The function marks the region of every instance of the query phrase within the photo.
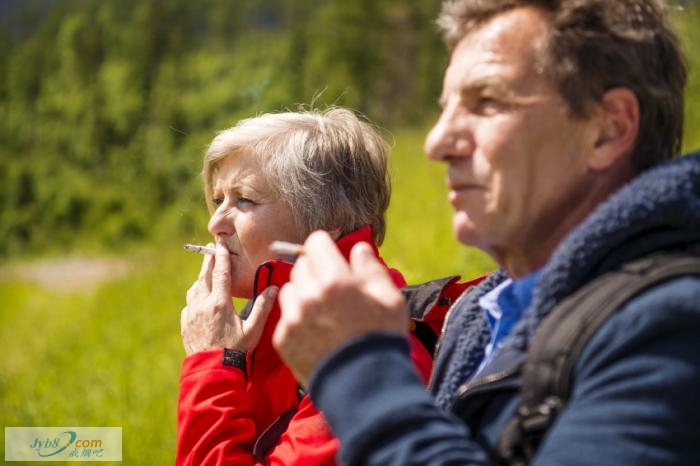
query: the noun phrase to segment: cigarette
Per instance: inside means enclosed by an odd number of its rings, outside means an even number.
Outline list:
[[[293,256],[297,256],[303,254],[304,250],[303,245],[289,242],[281,241],[274,241],[270,243],[269,250],[274,253],[282,255]]]
[[[216,248],[199,245],[189,244],[185,244],[184,249],[194,252],[207,255],[215,255],[217,251],[214,249]]]
[[[304,250],[303,245],[284,241],[273,241],[269,247],[270,252],[283,255],[296,256],[303,254]],[[215,255],[216,252],[215,248],[200,245],[190,244],[185,244],[184,249],[197,253],[208,255]]]

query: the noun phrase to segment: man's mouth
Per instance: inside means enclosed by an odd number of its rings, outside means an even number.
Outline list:
[[[478,190],[483,188],[479,185],[471,183],[464,183],[460,184],[452,183],[448,183],[448,187],[451,192],[455,192],[473,190]]]

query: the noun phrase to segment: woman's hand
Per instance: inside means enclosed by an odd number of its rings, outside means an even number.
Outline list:
[[[181,335],[187,355],[206,350],[227,348],[248,352],[256,347],[260,339],[265,323],[274,303],[278,291],[277,287],[270,287],[257,297],[249,318],[243,321],[235,311],[230,294],[231,272],[230,254],[227,248],[219,243],[216,247],[216,256],[205,255],[199,277],[187,292],[186,305],[181,314]]]

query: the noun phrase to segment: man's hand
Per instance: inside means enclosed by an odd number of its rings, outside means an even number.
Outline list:
[[[231,270],[230,254],[227,248],[217,243],[215,256],[205,256],[199,278],[187,292],[187,305],[181,312],[181,335],[187,355],[211,349],[229,348],[241,351],[247,351],[256,347],[262,334],[265,323],[274,303],[278,291],[276,287],[267,288],[256,300],[248,320],[241,320],[234,309],[230,294]]]
[[[407,328],[407,317],[404,298],[393,282],[385,267],[376,259],[370,246],[362,243],[355,246],[351,253],[349,263],[343,258],[330,236],[324,232],[315,232],[306,240],[304,254],[298,258],[291,274],[291,281],[280,290],[281,319],[276,328],[273,338],[273,344],[302,385],[307,386],[313,371],[325,355],[349,340],[372,332],[383,331],[405,333]]]

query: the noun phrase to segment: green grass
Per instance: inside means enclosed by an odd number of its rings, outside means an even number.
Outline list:
[[[395,134],[396,143],[392,151],[392,169],[393,195],[387,218],[387,236],[381,251],[387,263],[400,269],[412,284],[438,277],[457,274],[467,279],[494,268],[494,262],[479,250],[461,245],[453,237],[451,220],[452,210],[447,200],[447,189],[445,183],[445,166],[427,159],[422,150],[426,130],[407,130]]]
[[[179,318],[186,290],[197,275],[201,257],[183,252],[179,238],[171,238],[172,243],[164,245],[145,245],[142,250],[125,253],[122,258],[131,263],[131,273],[103,284],[89,292],[67,294],[40,288],[35,284],[18,280],[0,282],[0,339],[5,349],[0,365],[0,419],[2,426],[106,426],[123,427],[123,465],[165,465],[174,463],[177,395],[180,364],[184,354],[180,339]],[[393,159],[394,194],[388,217],[388,233],[381,253],[389,264],[402,270],[412,283],[456,273],[468,278],[491,268],[493,264],[481,253],[458,245],[452,238],[450,212],[443,180],[444,168],[427,160],[422,153],[423,130],[397,133]],[[206,230],[203,226],[186,241],[205,241]]]
[[[700,149],[700,54],[697,50],[697,45],[700,41],[700,6],[696,3],[690,7],[680,10],[674,10],[673,20],[677,32],[681,40],[681,45],[686,55],[688,64],[688,81],[686,90],[685,111],[685,126],[683,146],[683,151],[687,152]]]
[[[40,289],[31,283],[14,282],[0,284],[3,305],[0,314],[0,339],[5,347],[0,374],[0,417],[3,426],[107,426],[122,427],[123,443],[123,464],[133,465],[174,464],[175,424],[179,365],[184,353],[179,338],[179,316],[185,290],[198,268],[198,259],[170,248],[164,257],[148,251],[144,257],[131,257],[133,270],[129,276],[107,283],[88,293],[63,294]]]
[[[128,276],[114,279],[87,293],[63,294],[20,280],[0,281],[0,339],[4,350],[0,365],[0,423],[4,426],[114,426],[123,428],[123,461],[125,465],[173,465],[175,448],[176,405],[180,364],[184,354],[180,340],[179,318],[186,290],[197,275],[200,257],[182,252],[180,238],[169,238],[169,244],[147,245],[141,250],[123,253],[132,268]],[[451,233],[451,210],[447,202],[443,167],[427,160],[421,151],[426,129],[396,132],[392,163],[394,193],[388,215],[387,237],[381,251],[388,264],[401,269],[412,284],[444,275],[460,274],[466,279],[493,268],[493,262],[479,251],[458,245]],[[700,38],[696,25],[700,9],[695,7],[676,15],[675,19],[689,55],[690,77],[684,150],[700,148],[700,74],[700,57],[692,47]],[[206,241],[206,227],[204,223],[187,241]],[[156,227],[166,231],[168,226],[162,223]],[[4,445],[2,441],[0,457],[4,459]]]

